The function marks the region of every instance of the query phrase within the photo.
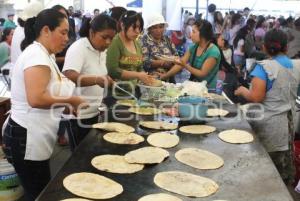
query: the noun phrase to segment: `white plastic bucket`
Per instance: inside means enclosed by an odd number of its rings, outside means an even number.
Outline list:
[[[22,186],[21,186],[17,175],[12,165],[5,159],[0,159],[0,201],[14,201],[20,198],[23,194],[23,190]]]

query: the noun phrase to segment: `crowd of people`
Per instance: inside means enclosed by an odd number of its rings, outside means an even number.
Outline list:
[[[186,71],[190,77],[184,78],[197,82],[206,81],[208,89],[215,91],[218,80],[223,80],[223,90],[236,102],[246,102],[261,103],[265,110],[264,120],[250,122],[253,129],[270,155],[285,182],[290,184],[294,179],[293,148],[294,133],[295,103],[299,80],[299,63],[291,58],[298,58],[300,50],[300,19],[252,15],[248,7],[242,11],[223,14],[212,4],[208,6],[208,18],[203,20],[201,15],[195,16],[186,11],[182,14],[182,30],[166,30],[168,24],[160,13],[155,13],[144,20],[141,14],[121,7],[115,7],[104,13],[99,13],[99,9],[95,9],[93,15],[87,14],[83,16],[79,11],[74,12],[73,7],[65,8],[59,5],[46,9],[38,2],[32,1],[19,16],[17,27],[13,22],[10,15],[3,27],[0,46],[0,68],[11,62],[11,114],[4,127],[3,148],[9,162],[13,165],[21,180],[27,200],[34,200],[50,180],[49,160],[58,136],[61,144],[67,143],[63,133],[67,130],[70,145],[72,152],[89,132],[90,128],[85,126],[98,122],[99,114],[98,108],[106,98],[114,99],[115,96],[122,96],[122,92],[117,90],[115,95],[110,89],[106,94],[105,89],[119,81],[129,81],[129,86],[122,86],[125,90],[129,87],[135,88],[138,81],[150,85],[156,78],[174,83],[178,82],[177,75]],[[163,56],[175,56],[176,60],[172,62],[160,58]],[[256,63],[250,65],[247,59],[256,59]]]

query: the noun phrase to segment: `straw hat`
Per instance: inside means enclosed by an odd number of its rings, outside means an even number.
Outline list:
[[[148,29],[153,26],[156,25],[161,24],[165,24],[167,27],[168,23],[165,20],[163,16],[160,14],[156,13],[156,14],[149,16],[147,20],[147,24],[146,29]]]
[[[37,16],[39,12],[40,12],[44,9],[42,4],[40,2],[36,1],[33,1],[29,3],[19,15],[20,18],[24,21],[25,21],[30,18],[35,17]]]

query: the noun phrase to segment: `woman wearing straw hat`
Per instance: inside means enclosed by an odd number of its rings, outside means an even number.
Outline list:
[[[168,56],[178,56],[175,46],[168,37],[164,35],[166,26],[168,25],[163,16],[157,13],[153,15],[148,18],[148,22],[146,27],[147,31],[141,39],[142,48],[144,59],[143,67],[145,71],[151,73],[149,74],[163,73],[167,72],[174,64],[174,63],[156,58],[161,55]]]

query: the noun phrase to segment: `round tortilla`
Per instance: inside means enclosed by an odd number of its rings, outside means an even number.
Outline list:
[[[150,147],[145,147],[135,150],[128,152],[125,156],[125,160],[129,163],[148,164],[152,164],[161,163],[165,158],[169,156],[169,152],[163,149],[156,147],[152,147],[148,146]]]
[[[118,155],[99,155],[101,156],[94,157],[91,162],[92,165],[99,170],[108,172],[112,173],[125,174],[131,174],[140,171],[144,168],[144,165],[138,164],[130,164],[125,161],[124,156]]]
[[[217,191],[219,187],[217,183],[210,179],[196,175],[195,175],[188,173],[177,171],[171,171],[167,172],[161,172],[156,174],[154,178],[154,183],[161,188],[171,192],[186,196],[193,197],[205,197],[209,196],[213,194]]]
[[[62,201],[92,201],[90,200],[79,198],[67,198],[69,199],[59,200]]]
[[[172,130],[177,129],[178,126],[175,124],[167,122],[161,121],[140,121],[139,124],[140,125],[146,128],[158,130]]]
[[[91,199],[107,199],[112,198],[122,193],[123,191],[123,187],[118,183],[110,179],[100,175],[92,173],[83,172],[81,173],[75,173],[68,176],[63,180],[63,185],[67,190],[76,195],[79,196]]]
[[[118,100],[116,103],[120,105],[132,107],[132,106],[136,106],[137,104],[136,100],[130,99],[124,99],[122,100]]]
[[[207,112],[207,116],[213,117],[220,116],[222,117],[227,115],[228,114],[230,113],[226,110],[215,108],[213,109],[208,109]]]
[[[180,150],[175,153],[175,158],[179,161],[185,164],[198,169],[208,170],[209,169],[217,169],[223,166],[224,162],[222,158],[217,155],[207,151],[195,148],[186,148]]]
[[[254,138],[252,134],[246,131],[242,130],[232,129],[233,130],[228,130],[220,132],[218,136],[220,139],[226,142],[236,144],[250,143],[251,142],[255,139]]]
[[[154,133],[148,136],[147,141],[150,145],[157,147],[164,148],[168,148],[175,147],[179,142],[179,137],[177,135],[164,132],[160,132],[158,133]]]
[[[137,134],[133,133],[115,132],[112,132],[108,133],[103,136],[104,140],[108,141],[108,142],[116,144],[129,144],[131,145],[138,144],[144,141],[144,138],[141,136]]]
[[[216,129],[215,127],[204,125],[190,125],[188,126],[179,127],[181,128],[179,130],[184,133],[193,134],[206,134],[214,132]]]
[[[182,201],[182,200],[172,195],[167,194],[163,193],[160,193],[156,194],[152,194],[144,196],[137,201]]]
[[[121,132],[130,133],[134,132],[135,130],[134,128],[125,124],[116,122],[105,122],[101,123],[93,124],[92,127],[95,128],[104,130],[113,132],[113,131],[117,132]]]
[[[156,108],[150,107],[131,107],[130,109],[129,107],[129,112],[136,113],[134,114],[147,115],[151,115],[160,114],[161,112],[162,111]]]

